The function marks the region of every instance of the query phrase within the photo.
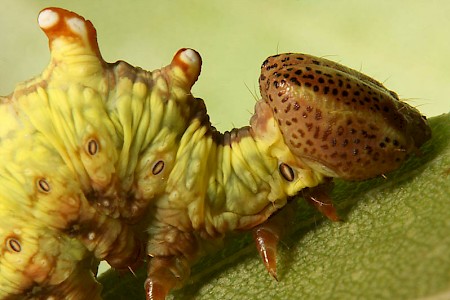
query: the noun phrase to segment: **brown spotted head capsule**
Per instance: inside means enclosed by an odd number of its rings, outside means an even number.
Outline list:
[[[396,169],[402,164],[409,154],[415,151],[431,137],[431,131],[424,116],[416,109],[399,100],[397,95],[375,80],[359,72],[328,60],[303,54],[283,54],[270,57],[262,64],[260,82],[261,95],[272,109],[286,143],[294,154],[313,169],[331,177],[338,177],[348,180],[362,180],[374,177]]]

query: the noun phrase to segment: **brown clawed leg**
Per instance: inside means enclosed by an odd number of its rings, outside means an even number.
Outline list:
[[[252,229],[254,242],[258,251],[269,274],[277,281],[277,265],[276,261],[277,251],[277,246],[280,239],[283,235],[287,227],[287,222],[290,218],[293,211],[292,206],[296,204],[294,202],[287,205],[287,206],[273,215],[265,222],[257,226]]]
[[[169,256],[167,257],[154,257],[150,259],[149,263],[147,280],[145,281],[146,299],[149,300],[164,300],[172,289],[180,287],[189,276],[190,272],[190,268],[188,262],[184,257]]]
[[[332,221],[340,221],[340,218],[337,213],[336,209],[333,204],[330,195],[329,195],[334,185],[332,181],[330,181],[315,187],[303,190],[303,196],[305,200],[316,208],[320,212]]]

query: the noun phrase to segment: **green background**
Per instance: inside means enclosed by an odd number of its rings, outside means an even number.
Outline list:
[[[40,73],[49,60],[46,38],[36,24],[38,11],[48,6],[58,6],[72,10],[91,20],[97,29],[100,48],[105,59],[111,62],[121,59],[150,70],[166,65],[179,48],[190,47],[199,51],[203,58],[202,74],[194,89],[195,96],[205,99],[213,124],[221,130],[247,125],[259,93],[257,83],[260,65],[267,56],[283,52],[302,52],[326,57],[363,72],[379,80],[429,117],[449,112],[450,72],[450,1],[350,1],[283,1],[265,0],[243,1],[232,0],[224,1],[82,0],[60,1],[0,0],[0,95],[10,94],[16,83]],[[359,286],[375,299],[382,298],[388,299],[396,295],[402,298],[448,299],[450,288],[450,240],[449,205],[449,132],[445,130],[450,122],[448,115],[435,121],[435,127],[442,131],[441,138],[428,145],[428,153],[416,163],[423,166],[414,172],[414,162],[394,175],[397,179],[387,186],[377,181],[358,185],[341,183],[336,195],[340,209],[348,212],[348,220],[341,224],[326,222],[319,226],[321,218],[308,210],[298,220],[303,220],[281,251],[281,275],[279,283],[274,283],[266,273],[247,237],[205,261],[194,270],[193,283],[177,295],[184,298],[223,299],[239,295],[249,298],[279,295],[281,299],[293,296],[298,287],[298,294],[311,299],[321,295],[330,298],[361,298],[363,294],[348,294],[348,287]],[[368,267],[359,269],[345,263],[365,260],[341,252],[354,246],[359,245],[361,253],[372,253],[371,259],[381,259],[380,265],[369,260]],[[131,287],[121,286],[107,276],[109,296],[124,291],[125,300],[131,291],[142,296],[142,282],[132,283]],[[391,274],[401,274],[399,280],[389,280],[386,289],[364,284],[378,278],[395,277]],[[381,230],[366,240],[362,239],[371,229],[360,225],[366,221]],[[416,207],[407,199],[423,200],[422,192],[434,196]],[[399,243],[398,260],[391,256],[397,252],[382,250]],[[384,240],[383,225],[395,233],[388,240]],[[413,263],[403,262],[404,251],[415,244],[407,257]],[[318,287],[328,287],[327,294],[318,294]],[[410,191],[407,182],[419,181]],[[406,190],[405,198],[397,199]],[[399,261],[399,265],[392,266],[388,264]],[[405,286],[411,293],[405,296]],[[243,284],[247,279],[254,284]],[[386,247],[376,248],[385,242]],[[403,286],[401,276],[406,276]],[[407,169],[407,176],[400,176]],[[121,277],[119,283],[127,281]]]
[[[203,73],[194,88],[195,96],[205,99],[213,124],[221,130],[246,125],[253,111],[254,98],[259,98],[258,78],[260,65],[267,56],[282,52],[302,52],[326,57],[363,72],[381,81],[427,115],[432,116],[449,111],[450,103],[446,97],[450,94],[450,1],[405,1],[401,0],[379,1],[344,0],[340,1],[293,1],[256,0],[250,1],[235,0],[219,1],[197,0],[192,1],[156,0],[76,0],[49,1],[45,0],[0,0],[0,94],[8,94],[13,90],[14,84],[41,72],[49,60],[46,40],[36,23],[37,14],[43,8],[49,6],[60,6],[77,12],[93,22],[97,29],[101,51],[105,59],[112,62],[121,59],[150,70],[168,64],[176,51],[183,47],[190,47],[199,51],[203,58]]]

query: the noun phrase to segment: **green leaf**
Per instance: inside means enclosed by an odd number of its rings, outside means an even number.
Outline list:
[[[263,266],[248,234],[235,236],[222,251],[209,256],[194,266],[190,282],[182,289],[171,294],[174,299],[417,299],[450,299],[450,113],[429,119],[434,136],[422,149],[422,155],[410,158],[402,168],[382,178],[356,183],[338,181],[332,195],[344,222],[334,223],[326,220],[301,200],[292,230],[284,239],[279,247],[278,260],[278,283],[270,277]],[[144,299],[143,283],[146,268],[142,268],[135,279],[132,275],[119,276],[113,271],[107,272],[99,278],[104,286],[103,299]]]

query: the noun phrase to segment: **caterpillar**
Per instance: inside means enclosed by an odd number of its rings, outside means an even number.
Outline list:
[[[18,85],[9,96],[0,97],[0,242],[0,299],[101,299],[101,287],[95,278],[99,261],[106,261],[115,269],[133,270],[147,260],[148,276],[144,286],[147,299],[164,299],[171,290],[181,287],[189,277],[190,267],[198,258],[219,245],[227,232],[252,229],[258,250],[269,273],[276,278],[276,247],[279,235],[272,216],[283,208],[291,198],[301,193],[330,220],[340,219],[328,195],[334,178],[359,181],[379,176],[396,169],[431,137],[431,131],[424,116],[374,79],[337,63],[310,55],[289,53],[272,56],[263,61],[259,80],[262,99],[257,102],[249,126],[221,133],[211,125],[204,101],[189,92],[201,73],[201,56],[193,49],[180,49],[168,66],[149,72],[124,62],[108,63],[102,59],[92,23],[70,11],[52,7],[40,11],[38,24],[48,37],[51,56],[50,64],[39,76]]]

